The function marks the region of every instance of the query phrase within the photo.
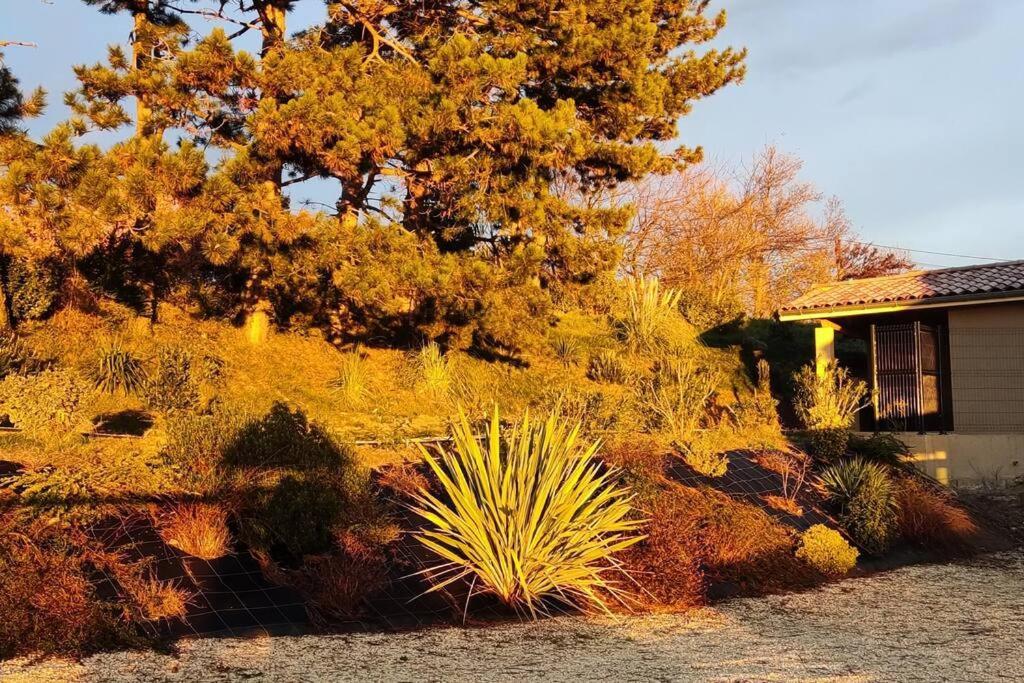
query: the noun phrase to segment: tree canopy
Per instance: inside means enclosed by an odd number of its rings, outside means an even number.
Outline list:
[[[288,33],[291,0],[84,0],[102,12],[125,16],[133,48],[109,47],[106,62],[74,67],[80,87],[65,96],[72,117],[38,143],[6,127],[1,167],[5,213],[0,249],[79,275],[111,293],[145,302],[156,317],[159,301],[171,296],[211,314],[288,324],[291,319],[322,327],[341,337],[410,335],[515,350],[561,298],[618,268],[619,239],[631,221],[630,208],[593,199],[619,184],[679,169],[701,158],[701,148],[677,143],[678,122],[697,101],[744,77],[744,50],[706,48],[725,26],[725,12],[711,12],[708,0],[444,0],[432,1],[328,0],[324,23]],[[314,178],[330,179],[338,189],[333,205],[321,210],[291,205],[287,188]],[[106,151],[79,142],[89,130],[127,130],[125,139]],[[259,53],[245,52],[234,44],[251,31],[261,36]],[[215,20],[207,35],[196,35],[188,21],[198,17]],[[5,94],[4,109],[22,106]]]

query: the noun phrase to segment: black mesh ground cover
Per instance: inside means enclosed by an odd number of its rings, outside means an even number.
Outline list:
[[[474,595],[467,606],[467,587],[455,585],[447,592],[426,593],[430,583],[418,573],[433,561],[429,553],[408,533],[390,548],[388,587],[370,599],[357,617],[324,619],[296,590],[269,580],[256,558],[242,547],[225,557],[210,561],[188,556],[163,541],[148,511],[141,510],[109,518],[90,527],[89,534],[105,549],[118,552],[128,562],[148,562],[153,578],[172,582],[192,595],[185,620],[163,620],[147,623],[145,629],[154,637],[270,635],[298,634],[323,629],[335,631],[368,630],[404,630],[442,624],[460,623],[485,624],[507,620],[516,616],[485,596]],[[833,527],[837,524],[821,509],[818,495],[807,485],[795,497],[804,514],[794,515],[772,508],[764,498],[769,495],[782,496],[782,477],[758,464],[750,452],[730,452],[727,473],[720,477],[708,477],[693,470],[680,459],[674,459],[669,468],[669,476],[685,486],[710,488],[757,506],[782,523],[799,532],[819,522]],[[101,597],[124,598],[123,590],[114,577],[101,575],[96,585]]]
[[[163,542],[147,511],[107,519],[90,527],[88,534],[106,550],[117,552],[126,563],[144,563],[152,577],[180,588],[191,596],[185,619],[164,619],[144,623],[143,629],[151,636],[161,638],[197,636],[290,635],[326,629],[333,631],[404,630],[462,621],[464,614],[469,623],[481,624],[504,620],[512,615],[498,604],[474,595],[471,611],[466,612],[466,589],[457,586],[451,591],[426,593],[430,584],[418,573],[431,562],[427,551],[409,535],[392,546],[388,588],[369,599],[358,617],[326,619],[293,588],[269,580],[254,555],[242,548],[227,556],[209,561],[189,556]],[[120,601],[126,598],[125,592],[114,576],[101,572],[97,575],[96,588],[101,598]]]
[[[803,531],[816,524],[825,524],[834,528],[838,524],[822,509],[820,497],[810,485],[804,485],[794,498],[804,513],[799,516],[772,507],[767,501],[767,496],[783,496],[783,483],[781,475],[758,464],[754,453],[747,451],[733,451],[728,454],[728,465],[726,473],[719,477],[710,477],[697,472],[680,458],[674,458],[668,469],[669,476],[683,485],[696,488],[712,488],[736,499],[755,505],[780,522],[798,531]]]

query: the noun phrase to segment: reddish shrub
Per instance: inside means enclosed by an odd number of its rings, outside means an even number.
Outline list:
[[[129,644],[133,641],[133,634],[118,617],[118,609],[97,599],[88,577],[83,556],[56,544],[52,547],[35,543],[22,533],[6,533],[0,528],[0,659],[32,653],[47,654],[79,655]]]
[[[970,551],[979,529],[967,511],[953,503],[948,493],[944,492],[914,476],[907,476],[897,482],[896,499],[898,508],[897,525],[900,535],[906,540],[932,550],[958,554]]]

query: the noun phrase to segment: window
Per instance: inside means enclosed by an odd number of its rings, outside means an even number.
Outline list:
[[[941,325],[929,325],[918,322],[871,326],[873,400],[876,428],[900,431],[943,431],[950,428],[950,421],[944,365],[945,328]]]

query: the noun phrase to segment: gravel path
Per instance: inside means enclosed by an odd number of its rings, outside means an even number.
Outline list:
[[[359,634],[284,638],[212,639],[182,642],[179,654],[121,653],[94,656],[80,663],[15,661],[0,665],[2,681],[158,681],[271,680],[275,681],[568,680],[666,680],[1017,681],[1024,680],[1024,551],[977,558],[969,563],[907,567],[868,578],[843,581],[811,592],[732,601],[716,608],[687,614],[630,618],[616,622],[568,618],[480,629],[447,628],[400,634]]]

